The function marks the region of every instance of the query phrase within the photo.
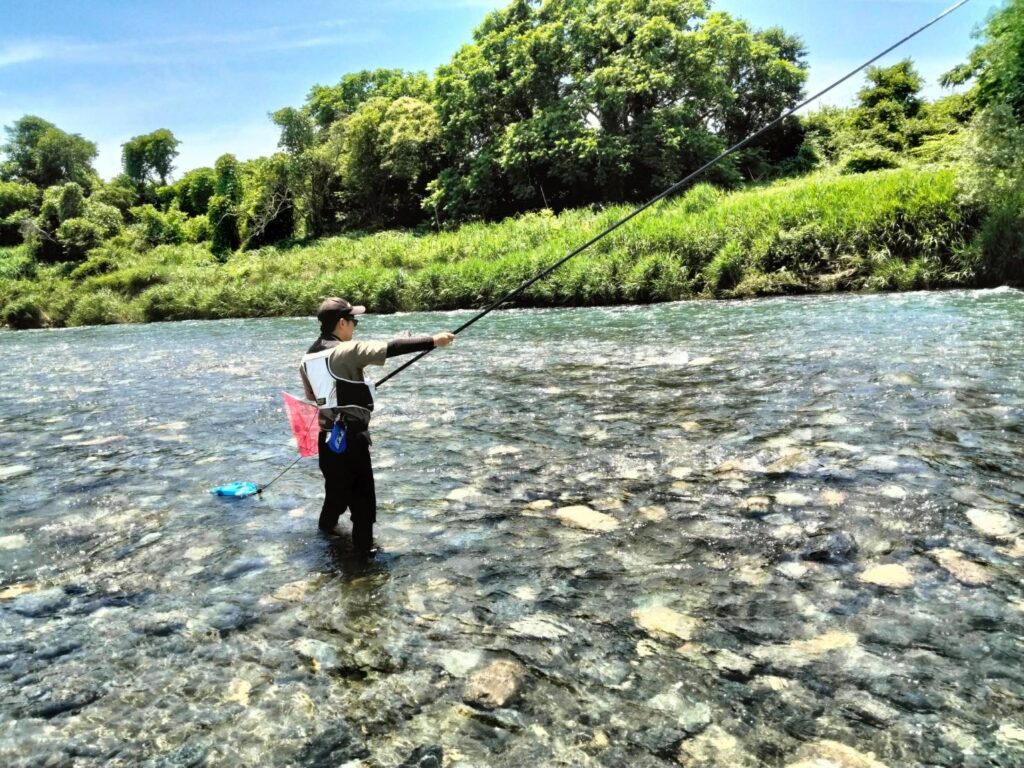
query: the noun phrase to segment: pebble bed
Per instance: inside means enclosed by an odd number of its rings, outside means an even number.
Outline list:
[[[268,481],[294,457],[278,392],[297,391],[296,359],[316,334],[311,319],[204,322],[0,334],[0,764],[7,766],[689,766],[819,768],[1024,766],[1024,293],[992,291],[817,297],[621,308],[499,312],[380,389],[374,432],[381,552],[369,563],[354,557],[346,533],[328,540],[315,532],[322,482],[314,460],[303,460],[259,499],[214,499],[207,488],[234,480]],[[358,329],[365,339],[441,330],[466,319],[462,312],[368,317]]]

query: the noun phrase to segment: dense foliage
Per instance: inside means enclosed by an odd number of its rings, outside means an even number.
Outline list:
[[[386,69],[345,74],[335,85],[314,85],[302,106],[280,108],[269,117],[280,128],[279,152],[244,162],[224,153],[211,168],[195,168],[173,179],[179,140],[166,128],[133,137],[122,146],[122,174],[104,183],[92,167],[97,145],[30,114],[6,127],[0,157],[0,319],[15,326],[305,311],[318,294],[348,287],[381,310],[435,306],[429,285],[454,280],[463,287],[439,292],[442,307],[479,303],[569,242],[518,242],[527,221],[531,235],[559,231],[586,240],[582,224],[604,219],[603,208],[648,198],[784,112],[801,98],[807,73],[803,43],[779,28],[758,30],[701,0],[515,0],[488,15],[467,44],[433,75]],[[612,272],[590,260],[585,289],[565,289],[565,278],[553,277],[550,302],[644,301],[692,295],[728,296],[841,287],[883,288],[1024,281],[1024,0],[1008,0],[990,19],[970,60],[946,75],[945,84],[971,87],[931,103],[921,97],[923,81],[910,59],[869,70],[854,106],[825,108],[785,123],[715,168],[667,221],[688,234],[653,242],[651,253],[616,240],[633,266],[615,260]],[[844,209],[877,212],[877,227],[855,231],[833,226],[836,212],[816,207],[800,190],[841,190],[854,195]],[[912,216],[888,198],[894,178],[907,191],[915,174],[941,186],[928,216]],[[524,253],[490,267],[461,250],[484,230]],[[691,226],[710,227],[698,256],[673,261],[676,243],[695,237]],[[720,206],[743,210],[764,232],[711,213]],[[796,217],[778,221],[759,212],[767,203]],[[336,249],[337,264],[296,255]],[[767,185],[763,190],[722,198],[723,191]],[[777,181],[814,172],[807,186]],[[378,247],[390,256],[376,261],[360,249]],[[391,227],[408,235],[358,236]],[[450,243],[461,256],[448,255],[429,243]],[[544,304],[547,288],[537,287],[528,300]],[[399,241],[416,255],[406,257],[389,249]],[[811,273],[843,276],[826,285]],[[279,275],[265,267],[268,260],[284,264]],[[238,280],[272,281],[247,288]],[[53,294],[58,286],[79,300]],[[879,210],[869,198],[892,202]]]

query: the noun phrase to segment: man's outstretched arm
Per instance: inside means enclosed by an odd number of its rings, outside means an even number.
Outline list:
[[[451,344],[455,336],[447,331],[430,336],[422,336],[393,339],[387,343],[387,358],[425,351],[435,348]]]

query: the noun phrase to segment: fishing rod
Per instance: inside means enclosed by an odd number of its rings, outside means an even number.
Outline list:
[[[803,108],[831,91],[877,61],[937,23],[971,0],[960,0],[930,21],[904,37],[827,87],[803,101],[743,140],[734,145],[683,179],[669,187],[573,250],[556,262],[503,296],[451,332],[458,335],[494,310],[517,296],[531,286],[549,275],[567,262],[663,199],[667,198],[728,157],[749,144]],[[433,350],[427,350],[418,354],[376,382],[375,386],[379,387],[393,377],[429,354]]]
[[[735,144],[684,178],[641,205],[579,246],[557,261],[489,305],[451,332],[456,335],[467,329],[500,306],[510,301],[528,288],[552,273],[571,259],[589,248],[649,208],[678,191],[726,158],[743,148],[805,107],[833,90],[894,50],[900,47],[968,3],[971,0],[960,0],[929,21],[913,31],[830,85],[804,100],[741,141]],[[389,380],[429,354],[433,349],[421,352],[376,382],[374,387],[380,387]],[[255,493],[259,494],[296,465],[301,457],[290,464],[269,482],[258,487]]]

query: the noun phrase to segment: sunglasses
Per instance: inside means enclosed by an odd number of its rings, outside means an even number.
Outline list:
[[[348,317],[350,318],[344,318],[351,322],[354,328],[358,326],[358,319],[353,317]]]

